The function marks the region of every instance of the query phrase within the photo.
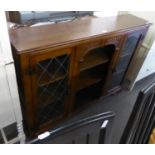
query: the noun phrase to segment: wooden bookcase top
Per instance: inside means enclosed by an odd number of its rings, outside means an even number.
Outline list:
[[[121,15],[114,17],[98,18],[78,19],[71,22],[67,22],[55,24],[46,25],[42,26],[30,27],[25,27],[16,29],[12,29],[9,31],[11,43],[15,47],[19,54],[36,50],[38,50],[50,48],[67,45],[68,46],[81,43],[86,40],[91,39],[109,34],[117,32],[125,31],[132,28],[137,28],[135,27],[150,25],[147,21],[132,15]]]

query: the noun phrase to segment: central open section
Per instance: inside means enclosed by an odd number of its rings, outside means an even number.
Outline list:
[[[87,103],[93,99],[96,99],[100,97],[101,95],[104,84],[104,80],[106,77],[110,62],[115,51],[115,45],[111,44],[104,47],[95,48],[95,49],[88,51],[86,55],[84,55],[80,62],[79,67],[79,76],[77,84],[76,102],[75,107],[76,108]]]

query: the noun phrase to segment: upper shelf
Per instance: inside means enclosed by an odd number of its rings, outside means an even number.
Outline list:
[[[137,28],[135,27],[150,25],[147,21],[137,17],[130,15],[120,15],[115,17],[97,18],[91,18],[78,20],[78,19],[71,22],[62,23],[46,25],[42,26],[32,27],[27,27],[15,29],[12,29],[9,31],[10,35],[11,42],[18,52],[19,54],[25,52],[30,52],[33,50],[39,50],[44,49],[48,47],[54,47],[64,45],[75,45],[85,40],[88,40],[92,38],[97,37],[103,36],[117,31],[118,32],[119,32],[133,28]]]
[[[77,83],[77,90],[80,90],[87,87],[99,82],[103,80],[103,76],[101,71],[101,73],[98,73],[87,71],[85,72],[83,72],[82,75],[81,73]],[[104,73],[104,70],[103,71]]]
[[[61,80],[65,79],[66,75],[65,77],[64,73],[60,72],[58,72],[55,76],[51,78],[52,77],[49,77],[46,73],[42,79],[41,78],[38,84],[38,87],[42,87],[50,84],[58,81]]]
[[[109,58],[106,54],[102,48],[100,49],[99,49],[94,52],[89,53],[88,56],[87,55],[81,63],[80,61],[80,71],[83,71],[90,68],[106,63],[109,61]]]

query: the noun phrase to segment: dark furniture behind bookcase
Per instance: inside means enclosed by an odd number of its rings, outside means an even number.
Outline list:
[[[155,126],[155,83],[152,83],[150,84],[140,91],[138,95],[131,114],[127,123],[124,131],[120,141],[121,144],[147,144],[149,141],[149,137],[151,133]]]
[[[70,22],[34,27],[28,27],[10,30],[10,36],[15,63],[19,89],[24,120],[25,130],[28,136],[35,136],[53,127],[60,122],[74,111],[95,100],[115,92],[120,89],[127,70],[133,57],[135,56],[144,38],[150,24],[144,20],[131,15],[125,15],[121,16],[108,18],[96,18],[80,19]]]

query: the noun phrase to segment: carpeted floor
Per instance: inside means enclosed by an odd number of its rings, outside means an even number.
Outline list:
[[[114,125],[113,123],[112,139],[112,143],[117,144],[119,143],[120,139],[126,124],[130,115],[139,91],[154,81],[155,81],[155,74],[153,74],[146,78],[136,83],[136,84],[133,90],[132,91],[124,90],[115,95],[107,97],[102,100],[97,101],[97,102],[92,104],[88,107],[82,110],[71,118],[67,120],[63,123],[58,126],[60,126],[70,122],[78,120],[82,118],[83,118],[97,114],[107,111],[114,111],[116,115],[115,118]]]
[[[115,95],[107,97],[94,103],[89,105],[89,107],[83,109],[77,114],[68,119],[64,122],[60,124],[59,125],[58,127],[65,124],[87,117],[97,114],[107,111],[112,111],[116,113],[115,120],[113,125],[112,138],[112,143],[116,144],[120,142],[119,141],[120,139],[126,124],[128,119],[130,115],[136,99],[139,91],[146,86],[154,81],[155,81],[155,74],[153,74],[146,78],[136,83],[136,84],[133,90],[132,91],[124,90]],[[11,126],[8,130],[8,135],[11,135],[18,132],[15,131],[15,129],[16,128]],[[1,134],[0,137],[0,143],[2,143],[1,140]]]

